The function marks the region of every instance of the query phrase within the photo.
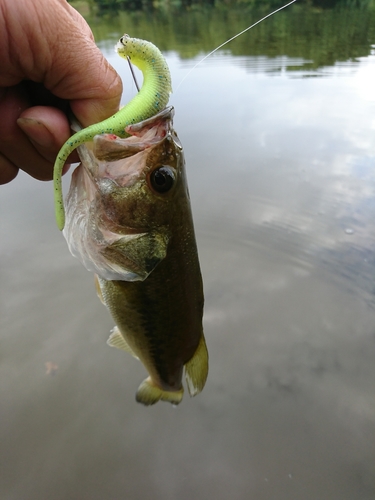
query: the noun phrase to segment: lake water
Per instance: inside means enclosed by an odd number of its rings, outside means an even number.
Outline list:
[[[295,6],[259,26],[197,67],[176,91],[179,82],[204,54],[266,13],[228,9],[192,9],[188,11],[87,15],[100,47],[124,79],[124,104],[135,94],[127,66],[113,51],[114,42],[125,32],[151,40],[166,53],[174,84],[175,127],[184,146],[206,300],[204,326],[210,357],[209,379],[203,392],[193,400],[186,397],[177,409],[163,402],[147,409],[134,401],[134,392],[146,375],[143,366],[127,354],[107,347],[106,340],[114,323],[94,293],[93,278],[69,253],[64,239],[55,226],[51,183],[41,183],[23,175],[0,189],[1,205],[0,239],[1,243],[0,462],[0,498],[8,500],[191,500],[221,499],[288,500],[375,500],[375,9],[367,7],[323,9]]]

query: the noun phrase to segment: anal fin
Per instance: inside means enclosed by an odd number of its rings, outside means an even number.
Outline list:
[[[107,343],[109,346],[117,348],[125,351],[129,353],[134,357],[137,359],[139,359],[134,353],[133,351],[124,338],[117,326],[115,326],[111,331],[111,333],[107,341]]]
[[[160,400],[169,402],[174,405],[176,405],[180,403],[183,397],[183,387],[178,391],[165,391],[160,388],[152,381],[151,377],[149,377],[143,381],[139,387],[136,394],[136,401],[141,403],[147,406],[152,405],[156,403]]]
[[[198,346],[193,356],[185,365],[185,376],[188,389],[190,396],[195,396],[203,390],[208,374],[208,353],[203,333]]]

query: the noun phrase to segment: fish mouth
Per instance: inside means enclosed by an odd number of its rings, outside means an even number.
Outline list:
[[[127,158],[158,144],[165,139],[165,137],[173,132],[172,124],[174,113],[174,108],[170,106],[150,118],[137,123],[126,126],[125,131],[128,137],[124,138],[120,138],[113,134],[103,134],[95,136],[93,142],[93,153],[98,160],[111,162],[122,159]]]
[[[174,107],[167,107],[156,115],[141,122],[126,126],[125,131],[128,137],[122,138],[112,134],[101,134],[95,136],[92,143],[86,143],[77,149],[88,174],[99,187],[104,191],[111,188],[113,182],[120,187],[131,187],[141,178],[145,169],[144,156],[138,153],[146,152],[151,148],[162,144],[167,138],[171,138],[178,150],[183,150],[176,133],[173,128]]]

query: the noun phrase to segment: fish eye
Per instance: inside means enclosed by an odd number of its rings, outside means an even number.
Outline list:
[[[150,177],[151,185],[154,190],[159,193],[165,193],[169,191],[173,187],[175,180],[175,175],[173,169],[167,166],[161,166],[153,171]]]

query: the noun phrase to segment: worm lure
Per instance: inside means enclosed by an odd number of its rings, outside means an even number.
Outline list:
[[[143,73],[143,85],[138,94],[125,106],[112,116],[101,122],[92,125],[77,132],[66,141],[58,153],[54,166],[53,178],[54,186],[54,197],[56,220],[59,229],[63,230],[65,223],[65,214],[61,180],[63,167],[69,155],[81,144],[92,141],[94,136],[109,133],[124,138],[130,136],[125,131],[126,126],[146,120],[164,109],[168,102],[171,91],[171,78],[168,66],[163,55],[155,45],[142,39],[132,38],[125,34],[116,45],[115,49],[121,57],[130,59]]]

